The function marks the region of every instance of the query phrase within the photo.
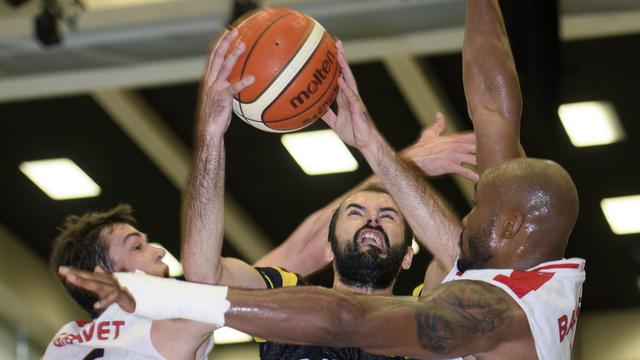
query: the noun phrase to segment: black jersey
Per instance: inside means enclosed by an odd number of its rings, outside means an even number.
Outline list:
[[[258,340],[260,343],[260,358],[263,360],[387,360],[391,359],[398,360],[402,360],[407,359],[404,357],[390,357],[370,354],[358,348],[338,348],[314,346],[283,344]],[[256,268],[263,278],[268,288],[274,288],[307,285],[295,274],[276,267],[267,267],[265,268]]]

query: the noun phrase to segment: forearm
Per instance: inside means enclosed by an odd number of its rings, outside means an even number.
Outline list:
[[[191,281],[210,283],[218,283],[222,271],[221,258],[221,251],[223,238],[224,208],[224,142],[222,134],[211,136],[198,136],[192,174],[189,184],[184,196],[182,220],[182,255],[186,278]]]
[[[115,273],[117,281],[106,275],[106,282],[94,280],[95,274],[72,269],[75,273],[66,279],[72,284],[99,293],[102,302],[105,297],[140,316],[154,320],[181,319],[205,322],[219,326],[226,325],[269,340],[284,343],[339,347],[356,347],[380,354],[428,358],[460,355],[487,351],[502,343],[530,338],[526,316],[518,304],[501,289],[483,282],[466,280],[449,282],[441,285],[422,298],[346,294],[330,289],[315,287],[298,287],[269,290],[246,290],[171,280],[135,273]],[[117,298],[112,296],[115,290]]]
[[[326,250],[328,242],[328,228],[332,214],[342,201],[350,194],[375,183],[381,183],[377,176],[370,176],[365,180],[306,218],[302,224],[279,246],[253,264],[260,267],[271,266],[279,266],[304,277],[308,276],[324,268],[330,260],[326,255]],[[415,164],[410,152],[411,147],[407,147],[398,155],[406,164],[419,169]],[[419,154],[426,155],[428,151],[422,150]]]
[[[284,242],[253,264],[257,267],[270,267],[277,266],[299,275],[302,277],[306,277],[320,270],[326,266],[329,261],[324,255],[327,242],[327,237],[329,222],[333,209],[330,204],[308,216]]]
[[[496,0],[467,0],[466,26],[463,47],[463,82],[470,116],[473,122],[478,144],[478,164],[481,171],[510,159],[525,155],[519,143],[520,122],[522,105],[521,93],[514,61],[499,5]]]
[[[463,46],[463,76],[465,91],[472,118],[475,122],[473,114],[478,108],[488,108],[494,111],[498,111],[513,124],[514,128],[519,129],[522,101],[516,69],[506,30],[498,2],[494,0],[467,0],[467,8],[466,25]]]
[[[360,149],[374,172],[394,199],[413,230],[415,235],[434,256],[439,263],[446,267],[450,266],[458,255],[458,240],[461,229],[459,221],[454,214],[446,205],[442,199],[420,174],[404,163],[380,135],[376,134],[369,142],[367,146]]]
[[[416,298],[361,296],[340,293],[331,289],[304,287],[257,291],[229,289],[228,299],[232,305],[225,316],[226,325],[274,342],[305,345],[337,347],[356,347],[375,354],[390,356],[406,356],[428,358],[435,353],[422,349],[417,339],[416,311],[420,306]]]
[[[353,320],[349,315],[357,305],[350,296],[325,288],[305,286],[297,288],[289,288],[259,291],[236,289],[229,289],[227,298],[232,305],[225,315],[226,325],[234,328],[271,341],[285,343],[324,346],[348,346],[351,336],[347,336]]]

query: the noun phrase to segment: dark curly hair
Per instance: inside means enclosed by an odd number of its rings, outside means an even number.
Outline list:
[[[105,212],[90,212],[80,216],[71,215],[66,218],[63,225],[53,243],[53,247],[50,259],[51,268],[57,275],[57,269],[61,266],[69,266],[88,271],[93,271],[98,264],[107,271],[114,272],[114,265],[109,253],[108,245],[102,236],[105,229],[110,231],[113,225],[122,223],[135,226],[137,222],[133,215],[133,208],[127,204],[121,204]],[[94,318],[98,316],[93,306],[98,299],[93,295],[63,283],[65,289],[74,300]]]

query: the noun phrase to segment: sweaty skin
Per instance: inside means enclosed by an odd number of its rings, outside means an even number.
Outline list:
[[[436,359],[471,356],[480,359],[537,359],[535,343],[525,312],[504,290],[484,282],[459,280],[438,285],[418,299],[412,298],[356,295],[315,287],[257,290],[229,289],[227,298],[232,305],[225,317],[227,325],[272,341],[337,347],[354,346],[376,354],[405,356],[423,359]],[[519,141],[521,101],[517,76],[497,0],[468,0],[466,28],[463,49],[464,84],[468,105],[478,140],[478,164],[482,173],[476,189],[476,204],[463,221],[464,231],[461,237],[448,231],[446,249],[457,248],[461,257],[472,255],[471,248],[481,241],[488,255],[476,263],[482,268],[525,270],[543,262],[561,259],[577,215],[578,205],[577,191],[567,172],[551,160],[524,159]],[[398,161],[395,153],[378,132],[358,94],[353,79],[344,78],[350,74],[341,50],[337,59],[343,68],[338,99],[338,116],[324,119],[345,142],[358,148],[375,171],[390,174],[404,174],[400,181],[415,181]],[[96,275],[74,271],[68,281],[89,290],[94,284]],[[430,207],[424,213],[436,212],[438,221],[448,218],[440,207]],[[132,307],[132,299],[124,297],[123,304]],[[431,197],[427,188],[421,187],[426,192],[419,196]],[[452,253],[445,250],[445,260]]]

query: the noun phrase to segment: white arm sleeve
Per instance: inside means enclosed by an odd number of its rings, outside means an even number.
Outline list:
[[[125,288],[133,297],[136,303],[136,308],[134,314],[153,320],[184,319],[209,323],[221,328],[225,323],[224,315],[231,305],[226,297],[229,287],[199,284],[147,275],[143,273],[126,273],[113,273],[121,287]]]

